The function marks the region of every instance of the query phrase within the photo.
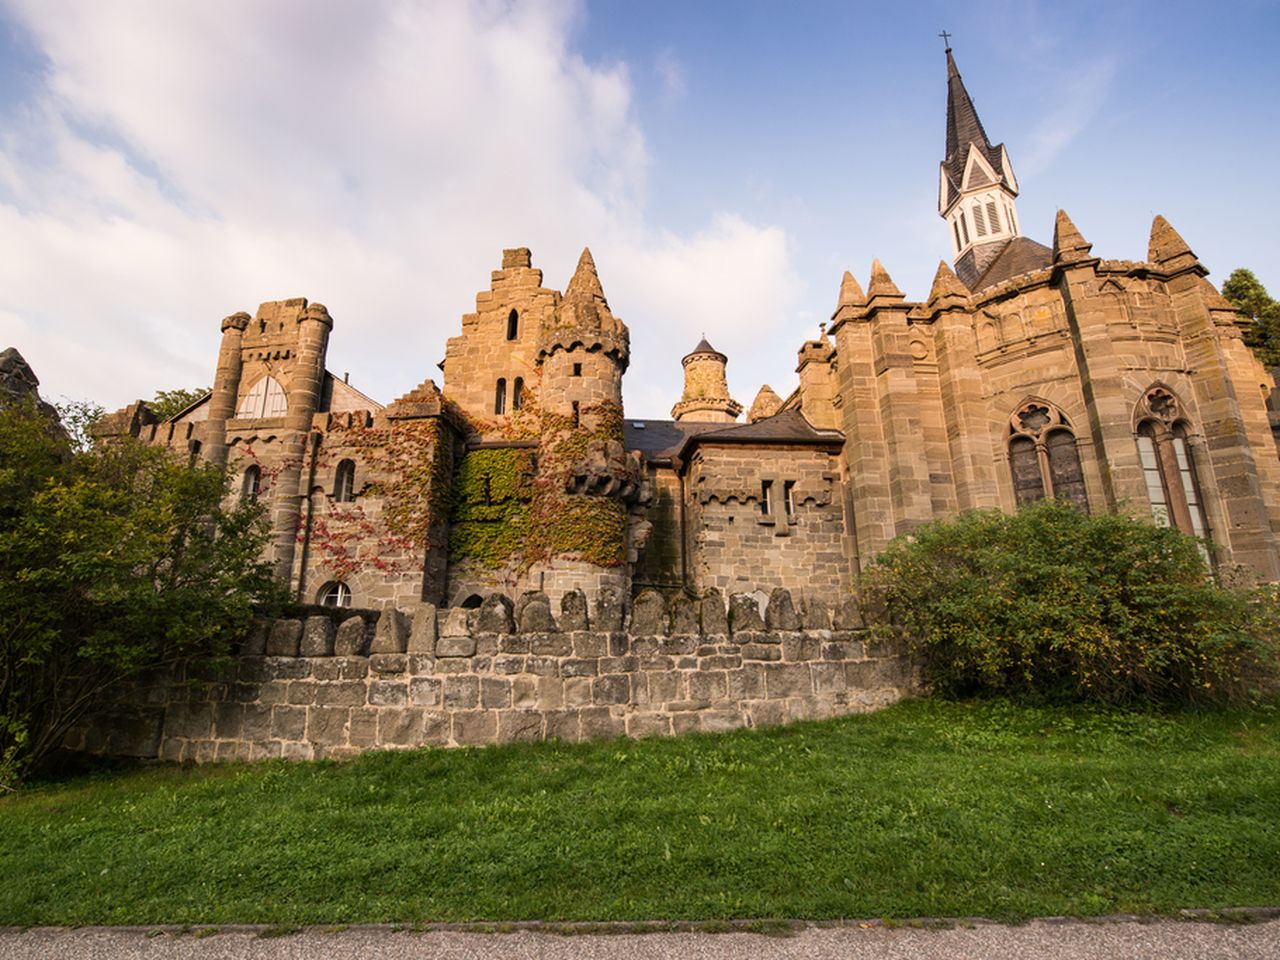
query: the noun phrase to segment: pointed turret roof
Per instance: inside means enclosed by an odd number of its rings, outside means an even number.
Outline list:
[[[948,84],[946,139],[943,166],[949,180],[948,203],[954,198],[962,181],[970,144],[982,152],[984,158],[1002,180],[1004,175],[1001,159],[1002,144],[992,145],[979,118],[956,65],[951,48],[946,48]]]
[[[700,354],[710,354],[720,358],[723,361],[727,362],[727,356],[714,348],[707,340],[704,334],[698,343],[683,359],[687,361],[690,358]]]
[[[1148,260],[1153,263],[1167,263],[1180,256],[1189,255],[1194,259],[1195,255],[1187,243],[1162,215],[1157,215],[1153,221],[1150,235]]]
[[[868,286],[868,299],[872,299],[878,296],[903,297],[902,292],[896,285],[878,258],[873,260],[870,282]]]
[[[574,274],[564,292],[564,300],[582,301],[595,300],[607,304],[592,256],[588,247],[584,247]]]
[[[859,283],[850,271],[845,271],[841,283],[837,308],[849,305],[858,305],[865,302],[866,297]]]
[[[928,301],[931,305],[945,298],[968,298],[970,291],[944,261],[940,261],[932,285]]]
[[[1091,244],[1086,241],[1064,210],[1059,209],[1056,216],[1052,253],[1053,263],[1086,260],[1091,252]]]

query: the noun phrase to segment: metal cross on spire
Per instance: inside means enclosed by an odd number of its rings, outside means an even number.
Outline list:
[[[949,39],[952,35],[944,29],[944,30],[937,35],[944,40],[944,44],[949,51],[950,49]]]

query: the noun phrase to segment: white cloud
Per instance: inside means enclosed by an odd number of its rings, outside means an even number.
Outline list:
[[[580,9],[568,2],[449,2],[301,0],[107,4],[90,0],[15,0],[8,9],[48,60],[34,99],[11,119],[0,141],[0,344],[19,346],[51,395],[86,396],[114,407],[162,389],[210,381],[221,316],[267,299],[303,295],[327,303],[336,319],[329,364],[379,399],[389,400],[428,376],[505,246],[528,245],[552,286],[563,286],[583,244],[592,245],[612,305],[632,326],[635,357],[626,385],[629,403],[645,415],[664,412],[677,393],[686,330],[766,335],[795,284],[782,231],[725,214],[688,237],[667,232],[645,220],[646,142],[634,114],[628,65],[589,63],[569,43]]]
[[[1019,163],[1020,171],[1025,177],[1035,177],[1051,166],[1056,159],[1085,129],[1088,124],[1101,109],[1117,71],[1118,63],[1114,56],[1109,55],[1084,63],[1074,63],[1068,75],[1064,75],[1058,80],[1059,94],[1053,98],[1058,105],[1043,116],[1032,130],[1025,156]]]

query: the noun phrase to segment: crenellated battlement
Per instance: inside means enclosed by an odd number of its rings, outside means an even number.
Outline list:
[[[301,615],[257,624],[230,665],[220,671],[175,675],[120,690],[106,715],[93,718],[71,735],[69,746],[96,752],[198,761],[352,756],[367,750],[554,739],[570,741],[728,730],[870,711],[887,705],[918,689],[918,680],[902,651],[871,643],[852,597],[833,611],[817,599],[796,604],[785,589],[769,593],[667,598],[646,590],[628,607],[604,595],[591,609],[581,591],[566,592],[556,613],[543,593],[526,593],[514,602],[502,594],[490,594],[478,607],[371,611],[311,608]]]

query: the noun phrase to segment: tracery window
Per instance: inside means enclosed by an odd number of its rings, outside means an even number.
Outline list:
[[[287,396],[282,386],[272,376],[265,376],[256,382],[243,399],[237,411],[236,417],[243,419],[257,419],[284,416],[287,412]]]
[[[1141,467],[1154,520],[1159,526],[1171,526],[1198,538],[1209,539],[1209,532],[1188,427],[1179,401],[1171,391],[1159,384],[1147,390],[1139,404],[1135,435]]]
[[[1016,502],[1021,505],[1051,496],[1070,502],[1087,513],[1089,506],[1076,439],[1068,420],[1057,408],[1045,401],[1033,399],[1025,402],[1011,415],[1008,450]]]
[[[337,502],[351,502],[354,498],[355,462],[349,459],[341,460],[336,468],[333,498]]]

